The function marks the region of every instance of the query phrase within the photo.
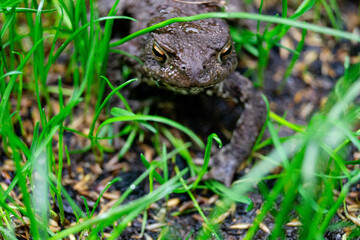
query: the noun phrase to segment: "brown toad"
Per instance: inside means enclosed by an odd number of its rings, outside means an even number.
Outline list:
[[[266,108],[260,92],[255,90],[251,82],[246,78],[234,71],[237,65],[237,59],[227,22],[222,19],[213,18],[187,22],[174,23],[132,40],[121,46],[127,51],[143,60],[144,65],[136,64],[134,67],[146,81],[154,81],[162,86],[185,93],[195,93],[204,92],[224,98],[230,98],[238,104],[243,105],[244,109],[240,118],[236,123],[236,127],[230,142],[211,157],[211,166],[210,177],[230,185],[235,172],[240,163],[248,157],[266,118]],[[136,0],[128,1],[120,1],[118,15],[126,15],[135,18],[139,22],[131,22],[130,33],[174,17],[194,15],[209,12],[215,12],[220,10],[218,4],[212,3],[199,4],[192,1],[158,0]],[[115,0],[101,0],[99,4],[100,12],[107,12],[112,6]],[[113,31],[122,31],[115,28]]]

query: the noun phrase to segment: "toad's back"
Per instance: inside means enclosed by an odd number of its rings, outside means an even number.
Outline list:
[[[218,4],[213,3],[209,3],[199,4],[199,1],[195,0],[175,1],[177,0],[133,0],[131,1],[120,1],[119,9],[128,15],[132,16],[138,20],[137,27],[132,29],[132,31],[136,31],[142,28],[147,27],[153,18],[157,16],[164,20],[174,17],[187,16],[194,15],[202,13],[220,11]],[[112,0],[105,3],[113,5],[114,0]]]

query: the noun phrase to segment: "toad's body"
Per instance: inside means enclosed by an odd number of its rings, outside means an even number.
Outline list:
[[[126,50],[132,54],[139,57],[144,63],[143,67],[135,66],[145,79],[150,79],[176,90],[195,93],[207,88],[207,92],[211,91],[219,96],[231,98],[245,107],[242,116],[238,121],[230,143],[224,147],[213,156],[211,160],[212,167],[210,176],[229,185],[232,179],[236,169],[241,161],[247,158],[265,120],[266,114],[265,105],[259,92],[254,89],[250,81],[234,71],[237,64],[236,55],[233,49],[233,43],[229,34],[229,27],[224,19],[204,19],[191,22],[174,23],[132,40],[126,44]],[[171,0],[134,0],[128,1],[124,0],[120,2],[118,15],[128,15],[138,20],[138,22],[131,22],[130,33],[174,17],[187,16],[208,12],[220,11],[219,7],[215,3],[199,4],[193,4]],[[115,0],[102,0],[99,4],[99,9],[109,10]]]

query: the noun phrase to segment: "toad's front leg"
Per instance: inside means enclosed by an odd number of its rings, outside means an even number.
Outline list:
[[[237,123],[230,143],[218,151],[211,159],[210,163],[212,167],[210,173],[210,177],[219,181],[223,182],[226,186],[230,186],[236,170],[242,161],[246,160],[250,154],[258,136],[265,122],[267,113],[265,103],[260,92],[255,89],[250,81],[236,72],[234,72],[224,81],[222,86],[218,88],[218,94],[225,97],[232,97],[245,107]]]

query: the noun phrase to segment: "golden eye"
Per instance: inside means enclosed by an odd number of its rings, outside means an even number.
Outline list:
[[[224,61],[231,55],[233,47],[231,39],[223,48],[220,53],[219,55],[219,59],[220,61]]]
[[[159,45],[155,42],[154,43],[152,49],[152,53],[155,58],[158,62],[163,63],[165,62],[167,57],[164,50],[163,51]]]

